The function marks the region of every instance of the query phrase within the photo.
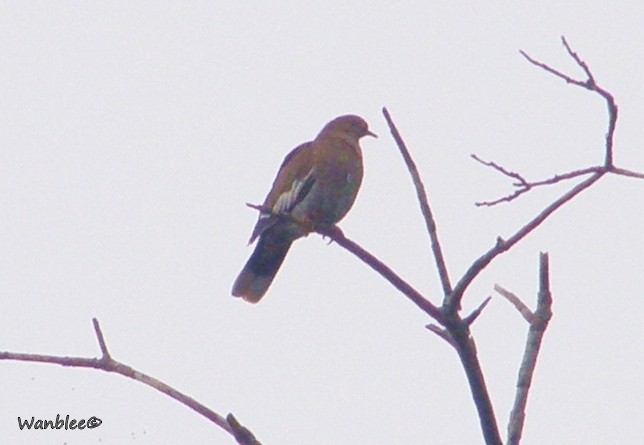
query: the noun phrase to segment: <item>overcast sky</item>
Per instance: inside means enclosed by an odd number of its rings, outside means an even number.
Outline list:
[[[615,95],[620,111],[614,156],[618,166],[644,172],[644,9],[640,2],[332,2],[272,2],[1,2],[0,11],[0,350],[92,357],[99,354],[90,319],[99,318],[112,356],[181,390],[223,415],[232,412],[266,444],[411,444],[454,445],[483,443],[466,379],[453,349],[423,326],[431,321],[370,269],[342,249],[314,235],[296,242],[266,297],[254,306],[229,296],[233,281],[253,249],[246,244],[257,215],[245,202],[261,203],[285,154],[299,143],[312,139],[327,121],[346,112],[363,116],[380,138],[363,140],[365,178],[355,206],[340,225],[347,235],[374,253],[438,305],[441,293],[413,188],[380,111],[387,105],[423,174],[453,281],[500,236],[507,236],[574,183],[531,192],[513,204],[478,209],[473,203],[512,192],[510,181],[468,159],[472,152],[535,180],[602,162],[607,107],[599,98],[530,66],[518,53],[519,48],[577,77],[583,76],[561,47],[562,34],[590,66],[600,84]],[[465,311],[477,306],[498,282],[533,305],[538,285],[538,253],[550,252],[554,317],[546,334],[530,396],[523,444],[643,444],[644,298],[644,181],[608,176],[558,212],[513,251],[501,257],[476,280],[464,298]],[[234,443],[229,435],[187,408],[141,384],[104,372],[0,361],[0,437],[13,444],[135,444]],[[527,326],[513,307],[496,295],[472,329],[504,438]],[[104,420],[98,429],[79,431],[19,431],[17,417],[55,418],[56,414]]]

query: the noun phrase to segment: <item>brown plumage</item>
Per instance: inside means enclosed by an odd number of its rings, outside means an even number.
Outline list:
[[[233,285],[232,294],[253,303],[258,302],[268,289],[284,259],[293,241],[307,234],[310,229],[333,225],[342,219],[353,205],[362,180],[363,172],[362,155],[358,140],[367,135],[376,136],[361,117],[347,114],[334,119],[325,126],[313,141],[302,144],[288,154],[281,165],[276,178],[263,204],[274,212],[288,214],[303,224],[262,212],[250,238],[250,243],[259,237],[256,248]]]

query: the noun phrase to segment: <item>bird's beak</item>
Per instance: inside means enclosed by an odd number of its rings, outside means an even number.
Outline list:
[[[368,130],[366,134],[375,138],[378,138],[378,136],[374,133]]]

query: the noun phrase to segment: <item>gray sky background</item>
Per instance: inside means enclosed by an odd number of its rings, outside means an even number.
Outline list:
[[[313,235],[295,244],[267,296],[255,307],[230,297],[231,283],[252,250],[246,244],[257,215],[243,204],[262,201],[286,152],[314,136],[329,119],[346,112],[362,115],[381,138],[364,140],[365,179],[355,206],[341,225],[346,234],[382,259],[438,304],[440,289],[411,182],[379,110],[387,105],[409,146],[425,180],[453,281],[500,236],[507,236],[572,184],[532,192],[513,204],[477,209],[472,203],[510,193],[510,181],[468,159],[472,152],[536,179],[602,162],[607,110],[601,99],[530,66],[518,53],[519,48],[577,77],[582,75],[559,44],[562,33],[588,63],[600,84],[615,94],[620,110],[614,160],[625,168],[644,171],[644,9],[640,2],[341,2],[204,2],[16,2],[0,4],[0,297],[0,350],[93,357],[99,354],[90,319],[98,316],[113,356],[178,388],[221,414],[232,412],[266,444],[482,444],[479,425],[462,369],[453,350],[423,327],[430,321],[392,287],[342,249]],[[644,297],[644,181],[609,176],[556,214],[514,250],[500,258],[473,284],[463,303],[468,311],[480,303],[496,282],[534,303],[539,250],[550,252],[555,315],[545,338],[530,398],[523,444],[642,444]],[[4,361],[0,366],[0,437],[13,444],[234,443],[223,431],[176,402],[140,384],[102,372]],[[527,327],[516,310],[496,296],[472,329],[501,427],[505,431]],[[103,419],[102,427],[87,431],[19,431],[16,417],[54,418],[56,414]]]

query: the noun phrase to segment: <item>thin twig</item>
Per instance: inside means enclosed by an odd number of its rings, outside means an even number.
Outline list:
[[[529,184],[534,187],[545,185],[550,185],[555,184],[562,181],[571,179],[580,176],[582,176],[593,173],[597,173],[605,169],[602,167],[587,167],[589,168],[584,168],[565,173],[557,174],[550,178],[544,180],[536,181]]]
[[[520,50],[521,55],[530,63],[563,80],[570,84],[578,86],[599,95],[605,100],[608,112],[609,121],[605,139],[605,157],[603,165],[573,171],[568,173],[555,175],[554,177],[545,180],[533,182],[526,181],[520,174],[509,171],[496,163],[483,161],[474,155],[472,157],[483,164],[492,168],[507,176],[518,180],[513,185],[518,188],[512,193],[495,200],[477,202],[476,206],[493,206],[503,202],[509,202],[538,186],[554,184],[561,181],[592,173],[607,172],[644,179],[644,174],[615,167],[613,161],[614,136],[618,115],[618,107],[613,95],[599,85],[587,64],[571,47],[563,35],[561,40],[568,54],[583,71],[586,77],[585,81],[576,79],[530,56],[525,51]]]
[[[530,56],[524,51],[520,50],[520,54],[532,64],[562,79],[568,83],[573,84],[579,86],[583,88],[588,88],[586,82],[577,80],[557,70],[542,62],[538,61]]]
[[[612,95],[606,90],[598,85],[591,71],[586,63],[571,48],[565,37],[561,36],[561,40],[567,52],[584,72],[587,78],[585,81],[577,80],[551,67],[550,66],[531,57],[525,52],[521,50],[520,52],[529,62],[562,79],[568,83],[576,85],[593,92],[597,93],[605,99],[607,106],[609,118],[609,123],[606,135],[606,148],[604,165],[607,169],[613,166],[613,153],[614,135],[618,114],[618,107]]]
[[[514,305],[523,317],[528,323],[532,323],[534,318],[534,314],[523,302],[520,298],[513,293],[505,289],[499,285],[495,283],[494,290],[496,291]]]
[[[0,360],[9,360],[29,362],[35,362],[61,365],[66,367],[89,368],[115,373],[135,380],[151,387],[156,390],[169,396],[216,424],[234,437],[240,445],[260,445],[252,436],[255,441],[241,442],[235,430],[224,417],[218,414],[192,398],[161,381],[114,359],[109,354],[104,337],[97,318],[92,319],[95,332],[102,354],[101,358],[70,357],[47,355],[19,353],[0,351]],[[248,436],[239,436],[243,438]]]
[[[641,179],[644,179],[644,173],[634,172],[626,169],[614,167],[611,170],[611,172],[619,175]]]
[[[587,80],[581,86],[600,95],[606,100],[609,118],[609,124],[606,136],[606,149],[604,166],[607,168],[613,167],[613,157],[614,135],[618,114],[618,108],[613,96],[609,92],[598,85],[592,73],[587,65],[571,48],[564,36],[561,39],[564,46],[569,54],[583,70],[587,76]]]
[[[92,321],[94,329],[99,345],[101,351],[104,359],[112,359],[108,351],[105,340],[98,321],[96,318],[92,318]]]
[[[525,421],[525,408],[535,369],[538,356],[545,331],[552,316],[552,298],[549,281],[549,262],[547,253],[540,253],[540,286],[537,301],[537,308],[531,320],[522,362],[520,367],[514,404],[510,416],[508,427],[508,445],[519,445]]]
[[[485,161],[479,157],[475,154],[469,155],[475,160],[485,166],[490,167],[498,171],[504,175],[517,180],[518,181],[512,185],[519,186],[529,186],[528,182],[520,173],[514,172],[508,170],[502,166],[492,161]]]
[[[463,321],[466,325],[470,326],[478,317],[482,312],[482,311],[487,305],[491,300],[493,298],[490,296],[488,296],[472,313],[463,319]]]
[[[436,224],[430,207],[424,185],[414,161],[390,115],[387,109],[383,107],[382,111],[390,129],[390,131],[401,153],[411,177],[416,190],[421,212],[424,218],[428,233],[430,237],[431,247],[435,260],[445,298],[448,299],[451,294],[452,290],[451,284],[448,273],[440,242],[438,237]]]
[[[567,178],[593,172],[591,176],[578,184],[551,204],[504,242],[499,242],[476,260],[474,262],[455,286],[453,293],[454,302],[459,304],[466,289],[475,277],[495,258],[512,247],[535,229],[556,210],[596,182],[606,173],[615,171],[612,162],[612,153],[614,134],[618,112],[617,106],[612,95],[597,84],[589,68],[571,48],[563,36],[562,41],[568,53],[582,69],[587,76],[587,80],[583,81],[577,80],[533,58],[523,51],[519,51],[530,63],[568,82],[596,93],[603,97],[606,101],[609,115],[609,123],[606,135],[606,142],[605,147],[606,153],[604,166],[582,170],[563,175]]]
[[[561,36],[562,43],[566,49],[568,53],[584,71],[588,79],[587,81],[590,86],[595,86],[596,84],[594,77],[586,63],[580,58],[577,53],[573,51],[564,36]]]
[[[353,241],[345,237],[342,231],[336,226],[326,229],[316,228],[317,232],[327,237],[356,256],[373,269],[400,291],[410,300],[439,323],[444,324],[444,318],[439,308],[434,305],[384,263]]]
[[[239,445],[261,445],[261,443],[257,440],[252,432],[245,427],[241,425],[232,413],[229,413],[226,418],[233,431],[234,436]]]
[[[503,202],[509,202],[530,191],[534,188],[542,186],[552,185],[563,181],[590,174],[602,172],[615,174],[616,175],[644,179],[644,173],[637,172],[613,166],[608,167],[602,166],[589,167],[555,175],[547,179],[536,181],[516,182],[511,184],[518,188],[512,193],[491,201],[481,201],[475,202],[475,206],[484,206],[491,207]],[[488,162],[480,159],[475,155],[471,156],[484,165],[489,166],[507,176],[514,175],[514,172],[507,172],[505,168],[493,162]],[[516,175],[520,176],[517,172]]]
[[[431,323],[425,326],[429,331],[430,331],[434,333],[444,340],[453,347],[456,348],[456,344],[450,335],[445,329],[438,326],[434,324]]]
[[[489,166],[500,172],[506,176],[517,178],[517,182],[511,184],[518,188],[512,193],[491,201],[483,201],[475,202],[475,206],[484,206],[491,207],[503,202],[510,202],[522,195],[530,191],[534,188],[542,186],[551,185],[577,177],[606,170],[604,166],[599,166],[580,169],[569,172],[558,174],[546,179],[537,181],[528,181],[524,178],[519,173],[511,172],[498,164],[491,161],[486,161],[482,160],[474,154],[470,156],[484,165]]]
[[[559,198],[549,205],[537,215],[506,240],[498,239],[495,245],[477,259],[471,265],[456,285],[453,291],[455,302],[459,304],[467,288],[478,274],[480,274],[491,261],[499,255],[507,251],[538,227],[544,221],[553,213],[580,193],[588,188],[596,182],[604,175],[605,171],[600,171],[575,186]]]

